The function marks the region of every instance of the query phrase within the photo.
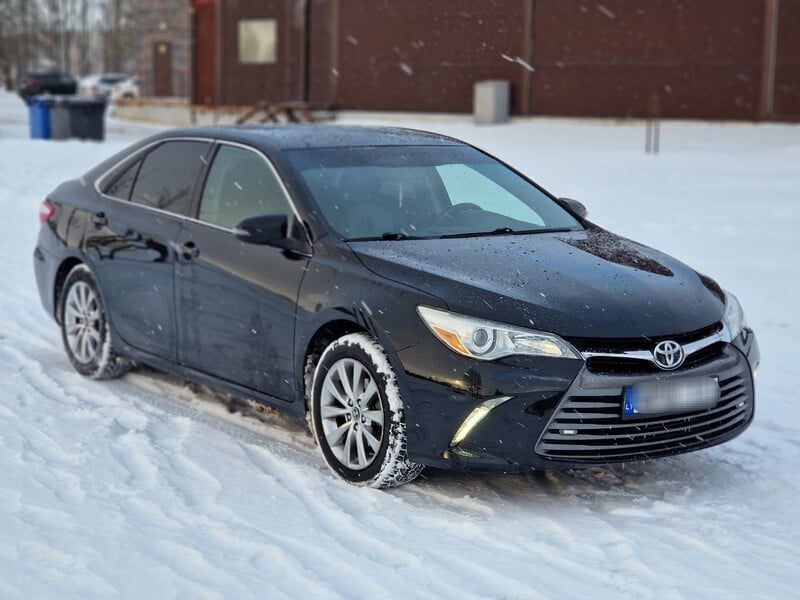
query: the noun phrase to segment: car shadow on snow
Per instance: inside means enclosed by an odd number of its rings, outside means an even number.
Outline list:
[[[681,456],[657,459],[649,461],[580,469],[537,471],[523,474],[477,473],[455,472],[428,468],[412,486],[419,489],[419,495],[454,499],[467,497],[484,501],[487,506],[495,506],[500,502],[515,506],[554,507],[567,511],[571,507],[609,512],[618,509],[638,508],[655,504],[666,505],[677,502],[684,503],[689,498],[695,504],[714,504],[724,495],[737,496],[739,491],[752,486],[756,474],[736,460],[736,454],[714,448]]]

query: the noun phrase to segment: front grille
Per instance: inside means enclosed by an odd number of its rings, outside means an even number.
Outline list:
[[[720,331],[723,327],[721,321],[700,329],[686,333],[661,336],[629,338],[578,338],[570,337],[569,341],[577,348],[583,351],[604,352],[618,352],[628,350],[637,350],[653,348],[658,342],[669,340],[675,341],[683,345],[712,336]]]
[[[630,351],[652,350],[658,342],[669,339],[684,345],[711,337],[722,329],[722,323],[716,323],[702,329],[689,333],[649,338],[592,339],[588,338],[569,340],[582,352],[607,354],[622,353]],[[587,367],[593,374],[608,375],[644,375],[662,372],[655,364],[647,360],[608,355],[590,356],[587,360]],[[681,370],[695,367],[718,358],[724,345],[716,342],[688,356]]]
[[[650,361],[629,358],[598,356],[600,357],[590,357],[586,363],[590,372],[603,375],[609,374],[632,375],[656,373],[662,370]]]
[[[664,372],[650,361],[638,359],[609,356],[594,356],[587,359],[586,364],[590,372],[602,375],[616,374],[621,375],[641,375]],[[712,361],[719,357],[725,344],[720,342],[708,346],[686,357],[685,362],[678,371],[696,367]]]
[[[693,368],[707,363],[719,357],[725,345],[725,342],[717,342],[717,343],[707,346],[688,356],[687,356],[682,368]]]
[[[718,440],[743,428],[751,419],[753,407],[752,387],[748,369],[743,370],[740,362],[736,369],[730,369],[720,376],[720,400],[714,408],[683,414],[622,420],[622,392],[603,395],[590,395],[581,390],[564,400],[537,444],[536,452],[543,457],[580,463],[603,463],[639,460],[681,453],[712,445]]]

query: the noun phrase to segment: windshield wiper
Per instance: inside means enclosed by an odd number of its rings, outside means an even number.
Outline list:
[[[508,227],[502,227],[492,231],[472,232],[452,234],[446,234],[439,237],[442,239],[446,239],[481,236],[500,235],[504,235],[516,233],[515,230]]]
[[[389,241],[404,240],[425,239],[418,236],[412,236],[402,232],[386,232],[379,236],[371,236],[356,238],[351,238],[344,241],[348,242],[367,241]]]
[[[517,230],[507,227],[503,227],[490,231],[473,232],[453,234],[448,234],[440,236],[441,239],[463,238],[470,237],[478,237],[498,235],[518,235],[544,233],[552,233],[573,231],[575,229],[567,227],[531,229],[527,230]]]

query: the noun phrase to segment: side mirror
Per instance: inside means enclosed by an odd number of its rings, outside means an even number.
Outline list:
[[[261,245],[267,245],[283,249],[296,254],[307,256],[311,256],[311,249],[307,242],[287,236],[288,218],[285,214],[265,214],[246,218],[234,227],[234,237],[243,242]]]
[[[273,245],[286,239],[288,219],[286,215],[282,214],[266,214],[246,218],[237,224],[234,230],[234,235],[238,240],[249,243],[263,245]]]
[[[574,199],[568,198],[559,198],[559,202],[578,216],[583,219],[588,216],[588,211],[585,205],[579,201]]]

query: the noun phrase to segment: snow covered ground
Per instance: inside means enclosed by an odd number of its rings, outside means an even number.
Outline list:
[[[39,203],[56,184],[78,174],[153,129],[112,122],[106,143],[28,141],[23,103],[9,93],[0,93],[0,544],[0,598],[354,598],[374,597],[545,598],[568,597],[695,598],[796,598],[800,582],[800,368],[798,364],[800,265],[797,237],[800,226],[800,127],[783,125],[664,123],[661,156],[645,156],[643,124],[539,119],[491,128],[450,120],[417,125],[464,138],[503,157],[558,194],[582,199],[596,222],[675,255],[712,276],[739,296],[762,344],[763,363],[757,382],[757,415],[750,429],[728,445],[681,457],[617,468],[507,476],[468,475],[429,470],[417,483],[387,492],[353,488],[329,475],[303,424],[269,413],[263,419],[227,413],[214,395],[170,376],[141,371],[112,382],[92,383],[73,372],[62,350],[58,329],[40,307],[31,267]]]

